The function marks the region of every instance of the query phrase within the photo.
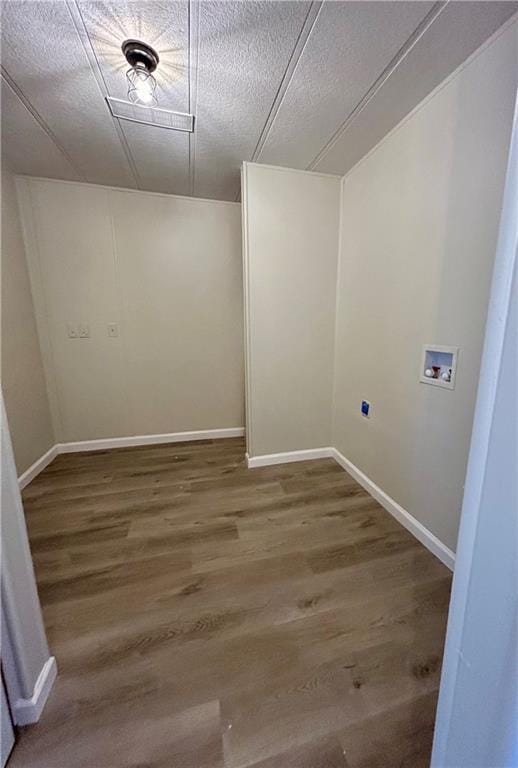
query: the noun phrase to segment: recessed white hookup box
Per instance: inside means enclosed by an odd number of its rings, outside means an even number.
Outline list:
[[[427,344],[423,346],[420,374],[420,382],[449,389],[454,389],[456,375],[458,352],[458,347]]]

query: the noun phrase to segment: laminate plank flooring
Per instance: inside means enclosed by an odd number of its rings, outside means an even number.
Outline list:
[[[429,763],[450,587],[450,573],[331,459],[247,470],[242,438],[61,455],[24,490],[23,497],[39,590],[50,646],[58,661],[59,677],[39,724],[22,729],[9,768],[295,768],[425,768]]]

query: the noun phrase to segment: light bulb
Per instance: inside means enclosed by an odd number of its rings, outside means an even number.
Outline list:
[[[149,71],[145,67],[137,65],[128,70],[127,74],[128,84],[128,99],[134,103],[141,104],[148,106],[157,104],[156,92],[156,81]]]
[[[151,77],[147,75],[143,77],[139,71],[135,83],[135,89],[138,100],[145,104],[148,104],[153,101],[153,89],[152,85],[149,81]]]

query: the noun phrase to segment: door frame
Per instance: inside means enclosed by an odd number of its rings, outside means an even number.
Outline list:
[[[460,526],[437,713],[431,768],[471,768],[479,765],[514,766],[518,757],[518,682],[515,675],[518,662],[518,610],[517,601],[518,567],[518,415],[518,255],[518,98],[517,94],[497,249],[494,268]]]
[[[7,696],[15,725],[27,725],[38,721],[57,675],[56,659],[50,655],[35,578],[24,513],[3,397],[0,392],[1,404],[0,422],[1,440],[1,610],[2,666]]]

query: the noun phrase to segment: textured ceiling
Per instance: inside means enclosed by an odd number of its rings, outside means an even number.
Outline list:
[[[339,174],[345,173],[418,103],[518,9],[518,3],[492,1],[408,2],[286,2],[163,0],[92,2],[85,0],[3,0],[2,7],[2,151],[9,165],[18,173],[228,200],[239,199],[241,161],[248,160]],[[125,62],[120,49],[122,40],[132,37],[143,39],[158,50],[161,62],[157,71],[159,106],[196,114],[196,127],[192,135],[112,119],[103,96],[126,97]]]

